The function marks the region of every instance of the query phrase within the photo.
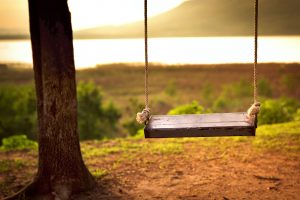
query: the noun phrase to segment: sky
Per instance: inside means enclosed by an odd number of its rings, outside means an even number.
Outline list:
[[[72,16],[72,21],[73,29],[77,30],[99,26],[104,25],[119,25],[124,23],[128,23],[144,19],[143,18],[143,0],[68,0],[69,6]],[[28,4],[27,0],[0,0],[0,31],[9,30],[29,30],[28,8]],[[151,16],[159,14],[169,10],[181,4],[184,0],[148,0],[148,14]]]

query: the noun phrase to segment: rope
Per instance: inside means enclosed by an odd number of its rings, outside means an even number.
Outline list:
[[[258,0],[255,0],[255,9],[254,14],[255,14],[254,31],[254,36],[255,34],[254,41],[254,61],[253,74],[253,78],[254,84],[253,82],[254,92],[254,103],[258,102],[257,101],[257,79],[256,75],[257,61],[257,57],[258,41],[257,43],[258,37]]]
[[[145,50],[145,107],[147,108],[149,107],[148,96],[148,15],[147,17],[148,9],[147,0],[144,0],[144,40],[145,46],[144,44]]]
[[[144,35],[145,67],[145,81],[144,85],[145,93],[145,107],[142,112],[138,112],[136,118],[137,122],[143,124],[141,123],[146,123],[149,121],[150,115],[149,101],[148,94],[149,96],[148,87],[148,13],[148,5],[147,0],[144,0]],[[252,106],[247,110],[248,117],[253,123],[256,118],[256,117],[259,112],[260,108],[260,104],[257,100],[257,57],[258,41],[257,43],[258,37],[258,0],[255,0],[255,6],[254,12],[255,16],[254,25],[254,56],[253,77],[253,89],[254,94],[253,98],[254,102]]]
[[[248,118],[251,124],[252,123],[256,123],[256,118],[259,113],[260,109],[260,104],[257,100],[257,60],[258,38],[258,0],[255,0],[255,3],[254,8],[255,6],[254,13],[255,17],[254,24],[254,56],[253,75],[253,100],[254,102],[248,110],[247,113]]]
[[[148,95],[149,97],[148,86],[148,13],[148,5],[147,0],[144,0],[144,38],[145,64],[145,81],[144,85],[145,95],[145,107],[142,112],[138,112],[136,116],[136,118],[137,122],[141,124],[145,123],[145,124],[149,121],[150,115],[149,100]]]

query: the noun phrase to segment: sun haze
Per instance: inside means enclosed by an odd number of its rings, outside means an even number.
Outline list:
[[[74,30],[93,27],[101,25],[118,25],[131,22],[137,21],[143,19],[144,5],[144,1],[140,0],[90,0],[86,1],[78,0],[69,0],[69,6],[72,13],[72,22]],[[176,7],[181,4],[184,0],[165,0],[161,1],[157,0],[148,0],[148,12],[149,16],[158,15],[156,14],[162,13]]]
[[[67,0],[72,14],[72,19],[73,29],[76,30],[88,28],[105,25],[117,25],[137,21],[143,19],[143,5],[144,1],[140,0],[71,0]],[[29,28],[28,6],[28,2],[23,0],[1,0],[0,13],[0,31],[4,32],[7,31],[24,32],[24,31],[28,32]],[[148,0],[149,7],[148,12],[150,16],[165,12],[181,4],[184,0],[165,0],[161,1],[157,0]]]

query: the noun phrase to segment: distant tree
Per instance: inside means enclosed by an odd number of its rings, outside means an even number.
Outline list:
[[[121,112],[117,109],[111,101],[107,106],[104,106],[103,100],[103,96],[100,89],[92,82],[87,83],[83,82],[79,82],[77,89],[78,111],[78,126],[80,134],[80,139],[83,140],[111,138],[115,136],[117,131],[117,123],[121,116]]]
[[[34,72],[37,100],[37,109],[39,133],[38,138],[39,148],[39,152],[38,172],[32,183],[27,187],[15,195],[7,199],[69,199],[70,195],[90,189],[94,186],[95,182],[92,176],[84,164],[80,149],[79,138],[77,130],[77,105],[76,92],[75,73],[73,49],[71,19],[70,14],[66,0],[29,0],[30,29],[33,59]]]

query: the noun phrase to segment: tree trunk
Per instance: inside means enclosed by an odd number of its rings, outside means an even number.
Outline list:
[[[92,188],[95,182],[91,175],[84,164],[81,153],[80,148],[79,138],[77,130],[77,110],[76,87],[72,35],[71,18],[67,3],[67,0],[29,0],[30,29],[32,46],[34,73],[37,98],[37,103],[39,134],[38,136],[39,146],[39,153],[38,172],[33,182],[25,193],[29,198],[48,199],[68,199],[71,194],[78,193]]]

